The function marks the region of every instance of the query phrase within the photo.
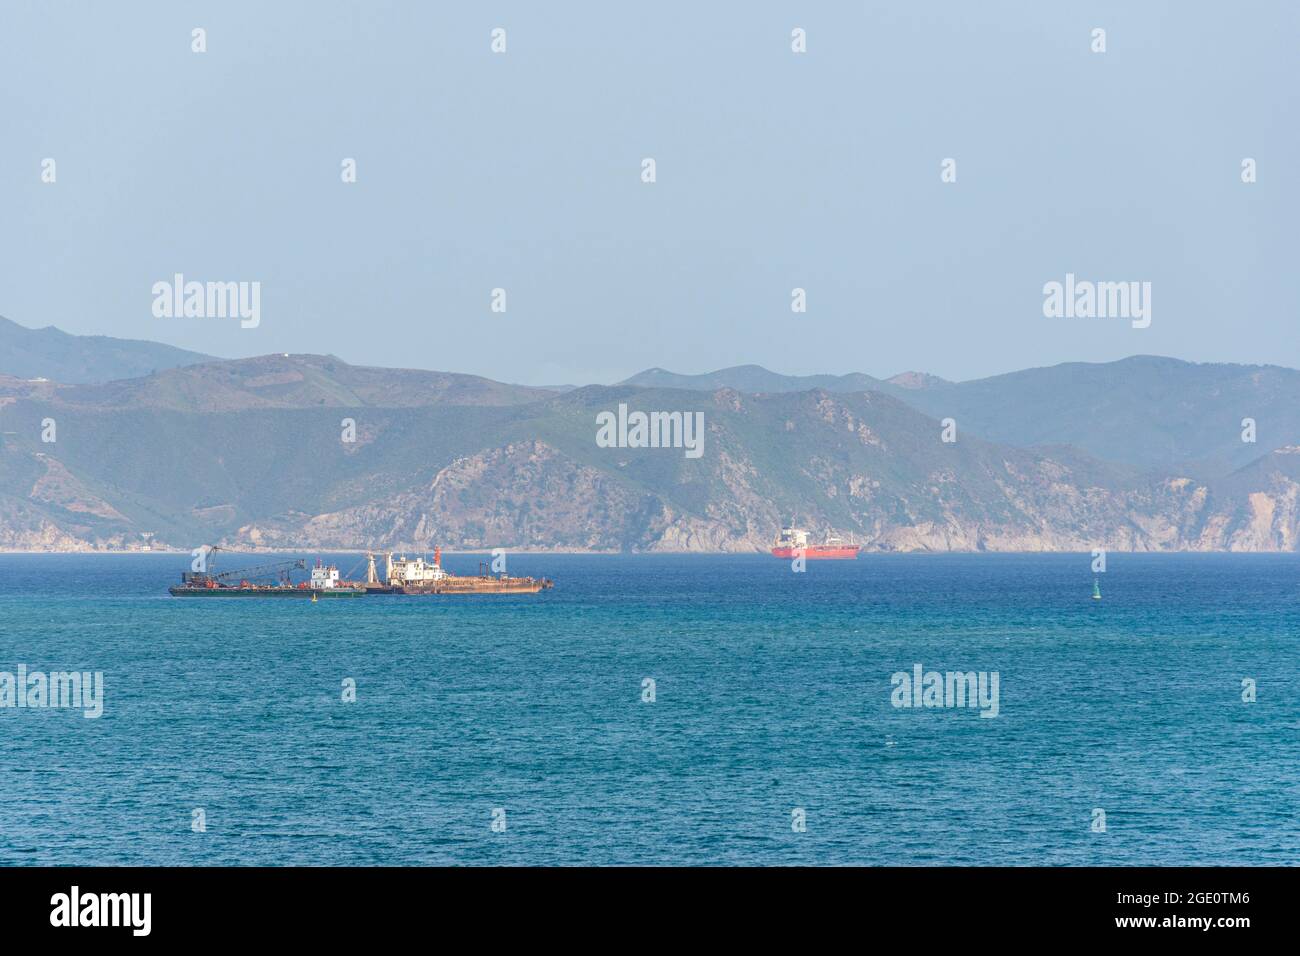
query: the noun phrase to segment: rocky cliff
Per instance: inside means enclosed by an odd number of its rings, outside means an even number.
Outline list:
[[[560,394],[435,373],[409,373],[428,390],[419,404],[400,388],[401,402],[386,403],[379,376],[319,357],[269,358],[167,371],[132,383],[73,388],[11,382],[0,394],[0,549],[128,549],[145,543],[189,549],[202,544],[299,550],[448,547],[612,551],[757,551],[767,548],[777,528],[792,521],[817,533],[837,533],[876,550],[1295,550],[1300,519],[1300,440],[1261,452],[1246,466],[1214,477],[1095,458],[1068,445],[1021,447],[985,440],[958,420],[954,442],[945,441],[939,420],[884,392],[811,390],[764,393],[637,386],[589,387]],[[631,411],[702,415],[704,441],[697,458],[681,447],[601,447],[596,416],[622,406]],[[208,389],[216,390],[219,409],[204,404]]]

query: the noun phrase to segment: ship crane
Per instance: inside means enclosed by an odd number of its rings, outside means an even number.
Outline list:
[[[295,561],[286,561],[255,566],[250,568],[231,570],[213,575],[214,579],[219,581],[237,577],[242,580],[250,580],[260,577],[268,577],[274,574],[277,578],[285,583],[289,583],[289,573],[294,570],[305,570],[306,566],[305,560],[299,559]]]
[[[182,576],[183,583],[196,584],[217,583],[232,579],[247,580],[274,575],[283,583],[290,584],[290,571],[306,569],[305,559],[294,560],[270,563],[241,569],[234,569],[217,573],[186,572]],[[208,549],[208,561],[210,569],[215,562],[213,556],[218,550],[227,550],[211,545]]]

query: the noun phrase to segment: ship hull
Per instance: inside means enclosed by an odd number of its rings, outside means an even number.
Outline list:
[[[254,588],[232,587],[219,587],[213,588],[176,586],[168,589],[171,595],[179,597],[242,597],[265,598],[294,598],[310,600],[314,595],[320,598],[352,598],[364,596],[366,592],[360,589],[345,588],[316,589],[289,587],[262,587]]]
[[[322,589],[266,587],[252,588],[233,587],[205,588],[177,586],[169,588],[169,593],[176,597],[261,598],[294,598],[310,600],[314,594],[319,598],[351,598],[384,594],[418,595],[519,594],[533,594],[553,586],[550,581],[519,579],[507,581],[471,578],[425,586],[396,586],[370,585],[363,588],[342,588]]]
[[[786,559],[793,559],[801,554],[807,560],[842,560],[857,559],[861,547],[855,545],[843,546],[823,546],[811,545],[801,549],[785,546],[771,548],[771,554],[776,557]]]
[[[533,594],[553,586],[548,579],[504,579],[496,578],[452,577],[425,585],[407,585],[393,587],[388,593],[423,596],[444,595],[498,594]]]

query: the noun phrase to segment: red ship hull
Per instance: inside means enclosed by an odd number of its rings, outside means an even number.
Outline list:
[[[860,546],[854,545],[810,545],[803,549],[803,557],[808,560],[833,560],[856,559],[860,550]],[[780,546],[771,549],[771,554],[776,557],[786,559],[791,559],[797,556],[798,549],[788,546]]]

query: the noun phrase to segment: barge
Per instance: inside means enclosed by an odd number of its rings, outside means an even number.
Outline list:
[[[292,572],[306,569],[306,562],[301,559],[247,569],[216,573],[209,569],[182,573],[180,584],[169,588],[169,594],[179,597],[248,597],[322,599],[365,597],[371,595],[533,594],[553,588],[553,582],[547,578],[515,577],[490,573],[485,563],[480,563],[478,575],[454,575],[441,568],[441,548],[435,548],[434,561],[428,562],[423,557],[395,559],[391,552],[387,553],[384,577],[378,575],[374,552],[366,552],[367,568],[364,581],[344,580],[336,566],[317,560],[307,580],[295,583],[292,579]],[[222,549],[212,547],[205,550],[205,558],[210,564],[214,552]]]
[[[326,566],[318,560],[308,580],[294,584],[290,577],[292,570],[305,569],[305,561],[297,560],[257,568],[220,573],[198,572],[183,572],[180,585],[169,588],[169,594],[179,597],[255,597],[300,598],[314,601],[320,598],[351,598],[365,596],[366,590],[359,585],[341,581],[338,568],[332,565]],[[275,572],[275,583],[258,582],[258,575],[266,576],[267,572]],[[216,548],[208,550],[209,557]]]
[[[489,571],[486,563],[480,562],[478,575],[470,576],[451,574],[441,567],[441,548],[435,548],[433,563],[427,562],[421,557],[395,559],[391,552],[387,554],[384,580],[380,581],[374,565],[374,555],[370,554],[365,587],[368,593],[381,593],[411,595],[498,594],[530,594],[553,588],[553,582],[547,578],[512,577],[502,574],[494,576]]]

